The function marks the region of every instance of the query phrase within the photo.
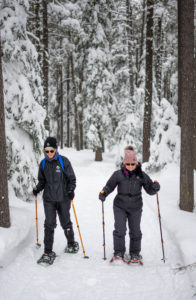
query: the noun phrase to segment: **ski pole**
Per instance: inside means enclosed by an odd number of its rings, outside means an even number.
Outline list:
[[[104,214],[104,204],[102,200],[102,218],[103,232],[103,240],[104,254],[104,258],[102,259],[106,260],[106,252],[105,245],[106,247],[105,242],[105,229]]]
[[[37,196],[35,196],[35,204],[36,218],[36,247],[39,248],[41,247],[41,245],[38,240],[38,219],[37,204]]]
[[[83,251],[84,257],[85,258],[87,258],[88,260],[89,256],[86,256],[85,253],[84,247],[81,234],[80,231],[80,230],[76,214],[75,207],[73,201],[74,200],[71,200],[72,206],[74,213],[77,226],[80,239]]]
[[[163,257],[162,259],[164,263],[165,263],[166,258],[165,260],[164,245],[162,231],[161,218],[160,209],[159,200],[158,193],[157,191],[156,196],[157,202],[158,214],[160,229],[161,240],[162,248]],[[157,180],[154,181],[157,182]]]

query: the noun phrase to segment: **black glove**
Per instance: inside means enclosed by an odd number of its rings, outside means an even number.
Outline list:
[[[36,189],[38,188],[33,188],[33,195],[36,196],[38,196],[36,195],[40,192]]]
[[[158,181],[155,181],[153,184],[153,188],[157,193],[160,189],[160,185]]]
[[[104,190],[102,190],[99,194],[99,198],[103,203],[105,201],[106,197]]]
[[[73,200],[75,196],[75,195],[74,191],[70,191],[69,190],[68,195],[69,200]]]

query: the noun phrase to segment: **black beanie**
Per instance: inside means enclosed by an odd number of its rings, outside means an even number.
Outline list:
[[[56,149],[57,149],[57,142],[56,138],[52,137],[48,137],[45,141],[44,144],[44,148],[48,147],[52,147]]]

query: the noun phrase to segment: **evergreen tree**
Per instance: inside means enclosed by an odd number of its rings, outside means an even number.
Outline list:
[[[77,14],[79,10],[77,3],[73,4],[69,1],[65,3],[64,1],[59,1],[56,3],[51,3],[48,7],[49,37],[49,56],[50,74],[49,78],[50,86],[50,93],[49,97],[50,101],[49,110],[50,120],[52,117],[52,126],[51,126],[53,134],[57,135],[58,140],[62,146],[66,144],[69,148],[72,144],[79,150],[78,117],[78,105],[77,101],[78,87],[78,82],[76,70],[77,58],[75,61],[76,51],[76,44],[79,37],[80,29],[80,25],[77,19],[78,18]]]
[[[111,121],[109,117],[109,111],[112,105],[113,87],[113,76],[111,70],[109,44],[107,34],[107,23],[104,22],[107,18],[106,1],[87,1],[85,9],[86,13],[83,20],[83,24],[89,24],[85,31],[89,38],[90,42],[86,44],[86,62],[84,68],[84,73],[85,81],[83,87],[83,96],[86,100],[84,111],[85,125],[87,136],[92,136],[93,132],[98,138],[93,147],[95,151],[100,151],[100,147],[104,151],[104,140],[110,135],[111,125]],[[91,125],[93,125],[93,131],[91,131]]]
[[[38,54],[35,47],[30,40],[28,36],[29,34],[26,29],[28,14],[28,2],[18,3],[16,0],[2,3],[1,12],[1,21],[3,25],[1,32],[2,40],[4,89],[5,101],[5,111],[7,135],[7,156],[8,178],[11,184],[10,187],[14,189],[16,196],[20,197],[25,200],[32,200],[32,188],[35,183],[35,178],[37,178],[37,169],[31,167],[37,165],[40,158],[45,131],[43,125],[45,117],[45,112],[42,107],[43,91],[41,85],[41,76],[40,67],[38,63]]]

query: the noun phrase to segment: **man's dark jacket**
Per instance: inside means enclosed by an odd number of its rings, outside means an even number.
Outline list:
[[[39,181],[36,187],[37,191],[39,192],[44,189],[43,197],[44,201],[53,201],[60,202],[65,201],[69,199],[68,194],[73,192],[76,186],[76,178],[72,167],[70,162],[66,157],[62,156],[64,168],[65,170],[65,174],[63,171],[60,164],[59,159],[50,161],[46,160],[44,168],[44,171],[42,168],[42,160],[39,167],[38,180]]]
[[[106,197],[117,187],[117,194],[114,200],[114,205],[123,209],[128,210],[136,210],[142,208],[143,205],[141,191],[143,187],[148,194],[152,195],[156,194],[159,188],[157,190],[157,183],[154,183],[150,178],[141,168],[141,164],[139,164],[134,171],[130,172],[123,167],[119,170],[115,171],[108,181],[107,181],[106,185],[103,189]]]

